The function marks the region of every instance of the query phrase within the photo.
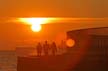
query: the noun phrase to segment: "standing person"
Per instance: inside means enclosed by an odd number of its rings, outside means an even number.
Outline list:
[[[56,55],[57,51],[57,47],[55,42],[54,41],[51,45],[51,49],[52,55]]]
[[[47,55],[49,54],[49,45],[47,41],[46,40],[43,46],[44,48],[44,54]]]
[[[38,43],[36,49],[37,47],[36,51],[37,49],[37,56],[41,56],[42,52],[42,46],[40,42]]]
[[[62,40],[61,43],[61,49],[62,53],[66,52],[67,50],[66,42]]]

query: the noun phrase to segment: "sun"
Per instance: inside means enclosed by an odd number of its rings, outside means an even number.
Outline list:
[[[38,32],[42,30],[40,29],[42,29],[40,24],[34,24],[36,25],[32,25],[31,28],[33,32]]]
[[[18,22],[19,21],[25,24],[30,25],[31,25],[31,29],[33,32],[37,32],[41,31],[42,27],[41,29],[41,24],[44,24],[52,22],[57,18],[35,18],[31,17],[33,18],[18,18]]]
[[[30,25],[39,24],[45,24],[51,21],[51,19],[47,18],[19,18],[19,21],[23,22]]]

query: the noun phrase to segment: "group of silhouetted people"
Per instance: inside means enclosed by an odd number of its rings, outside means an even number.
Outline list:
[[[56,55],[57,51],[57,47],[55,42],[52,42],[50,45],[46,40],[45,43],[43,45],[39,42],[36,47],[37,52],[37,56],[41,56],[43,51],[44,55],[47,55],[45,56],[49,55],[49,51],[51,51],[52,55]]]

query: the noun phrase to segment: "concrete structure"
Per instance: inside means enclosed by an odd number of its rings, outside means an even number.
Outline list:
[[[75,40],[75,45],[72,47],[67,48],[68,50],[68,52],[64,54],[60,55],[52,56],[33,57],[18,57],[18,71],[44,71],[42,70],[49,71],[107,71],[107,54],[108,56],[107,52],[108,48],[107,50],[108,44],[107,45],[108,39],[107,31],[108,33],[108,28],[97,28],[93,29],[86,29],[71,31],[67,32],[67,37],[68,35],[67,39],[71,39]]]
[[[70,48],[69,53],[73,54],[73,52],[77,53],[75,52],[80,51],[80,55],[82,52],[82,55],[79,62],[76,67],[75,70],[76,71],[107,71],[108,67],[107,69],[108,61],[107,63],[108,53],[108,27],[104,27],[106,28],[100,28],[86,29],[71,31],[67,32],[68,38],[68,39],[72,38],[71,39],[75,40],[76,43],[74,47]]]

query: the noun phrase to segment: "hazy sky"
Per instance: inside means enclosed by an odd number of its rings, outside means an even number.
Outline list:
[[[108,0],[0,0],[0,19],[2,19],[8,17],[8,18],[15,17],[50,17],[70,17],[75,18],[73,17],[80,18],[86,17],[85,18],[104,18],[108,17]],[[72,23],[61,23],[49,25],[43,25],[42,27],[42,31],[38,33],[33,33],[31,30],[29,25],[24,25],[20,23],[18,24],[10,22],[11,23],[0,22],[0,50],[6,50],[15,49],[15,46],[18,45],[23,45],[28,43],[29,41],[29,44],[33,44],[32,42],[36,39],[41,37],[44,38],[55,39],[62,35],[64,32],[69,31],[75,29],[87,28],[94,27],[102,27],[108,26],[108,20],[107,22],[101,21],[92,21],[94,22],[88,21],[82,21],[84,22]],[[57,29],[59,30],[56,30]]]
[[[78,21],[75,22],[61,23],[50,24],[42,25],[42,30],[40,32],[36,33],[37,32],[32,32],[31,27],[30,29],[30,25],[26,25],[19,23],[15,24],[17,23],[11,23],[13,22],[7,23],[0,23],[0,50],[9,50],[13,49],[14,50],[16,46],[31,46],[33,45],[34,47],[37,39],[42,40],[42,39],[47,40],[45,39],[52,40],[59,40],[64,39],[65,35],[66,32],[69,31],[79,29],[98,27],[108,27],[108,21],[91,21],[87,20],[89,21],[76,22]]]
[[[108,17],[108,0],[0,0],[0,16],[6,16],[11,17],[15,16],[19,17],[20,15],[20,17],[27,16],[49,16],[47,17],[52,16],[68,17]]]

